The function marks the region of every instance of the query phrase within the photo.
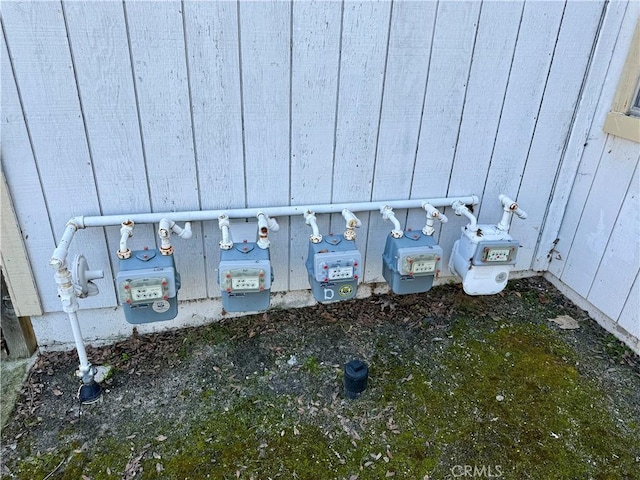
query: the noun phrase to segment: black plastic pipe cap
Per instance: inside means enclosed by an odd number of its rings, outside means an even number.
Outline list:
[[[355,399],[367,388],[368,372],[368,366],[360,360],[355,359],[347,363],[344,368],[344,393],[347,398]]]
[[[102,394],[102,390],[100,384],[94,381],[92,383],[86,384],[81,385],[78,392],[78,398],[81,404],[90,404],[95,402],[99,400]]]

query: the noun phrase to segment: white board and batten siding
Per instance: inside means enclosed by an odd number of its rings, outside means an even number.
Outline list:
[[[640,269],[640,217],[638,212],[640,183],[638,169],[640,150],[638,144],[606,133],[602,128],[605,118],[611,107],[615,92],[640,14],[640,5],[632,1],[628,4],[617,3],[608,11],[603,23],[611,32],[594,53],[594,58],[602,57],[602,62],[593,62],[585,87],[591,97],[584,96],[586,105],[578,112],[573,133],[567,148],[568,161],[574,164],[573,175],[568,171],[560,171],[560,178],[565,182],[572,181],[571,188],[565,189],[566,207],[561,220],[553,218],[542,238],[538,261],[538,265],[547,267],[547,277],[589,312],[614,334],[630,342],[638,349],[640,334],[640,288],[638,280]],[[558,225],[552,230],[554,220]]]
[[[85,117],[80,101],[62,5],[58,2],[26,3],[2,3],[2,25],[12,72],[14,76],[29,142],[10,136],[2,136],[2,159],[3,167],[20,221],[30,219],[50,226],[52,232],[25,244],[29,254],[46,243],[51,244],[51,233],[55,239],[60,238],[68,220],[74,213],[92,215],[101,213],[91,154],[87,142]],[[109,254],[103,229],[93,229],[78,237],[73,251],[91,252],[91,264],[106,266],[103,295],[89,298],[83,303],[88,307],[101,307],[112,306],[116,300],[112,284]],[[32,264],[33,270],[43,271],[43,275],[35,274],[44,311],[55,311],[61,308],[51,270],[46,259],[42,264]],[[34,203],[28,198],[25,205],[16,202],[23,188],[35,190],[41,188],[45,209],[38,211],[32,210],[42,206],[40,194],[34,194]],[[5,156],[5,151],[16,147],[15,142],[22,142],[22,149],[14,151],[11,156]],[[3,133],[9,121],[5,116],[3,104]],[[43,259],[41,254],[33,257],[32,262]],[[27,169],[32,171],[33,177],[26,178]]]
[[[409,198],[415,162],[425,90],[427,79],[437,4],[430,1],[426,7],[412,1],[393,4],[386,57],[384,83],[376,143],[371,200],[392,200]],[[369,214],[369,229],[366,241],[365,281],[384,282],[382,274],[382,254],[387,236],[392,228],[392,223],[383,220],[379,212],[375,211]],[[399,210],[394,212],[404,226],[406,211]]]
[[[184,28],[188,65],[195,153],[197,158],[199,198],[201,209],[245,207],[244,184],[243,140],[239,45],[238,38],[238,16],[237,5],[232,2],[185,2],[184,7]],[[209,296],[220,296],[216,274],[219,257],[218,238],[220,232],[216,221],[208,221],[203,223],[205,256],[204,271]]]
[[[290,203],[295,205],[332,203],[333,166],[339,67],[340,63],[340,47],[343,6],[341,2],[314,2],[297,0],[292,3],[291,100],[291,123],[296,128],[291,130],[290,187]],[[289,284],[291,289],[308,284],[308,275],[304,264],[307,256],[310,231],[303,217],[290,218],[291,236],[289,266]],[[330,228],[330,215],[317,215],[317,223],[320,231],[326,234]],[[275,233],[274,240],[279,238],[281,234]],[[320,3],[324,8],[318,8]]]
[[[524,0],[511,2],[358,1],[187,2],[125,2],[2,2],[2,163],[44,313],[33,322],[42,346],[68,343],[70,335],[47,260],[68,219],[72,216],[251,207],[277,206],[410,199],[477,194],[483,203],[475,209],[481,222],[494,223],[500,219],[499,192],[517,199],[530,218],[512,221],[512,234],[523,245],[516,270],[525,275],[548,267],[544,251],[556,236],[571,238],[564,264],[550,262],[549,271],[594,304],[619,324],[633,327],[637,268],[623,268],[619,255],[637,228],[637,213],[626,206],[637,197],[637,184],[632,147],[596,132],[606,95],[596,104],[593,99],[609,70],[623,54],[619,44],[634,8],[625,2]],[[216,220],[193,224],[193,239],[173,241],[178,269],[182,273],[181,308],[178,320],[142,327],[143,331],[197,323],[220,314],[217,274],[219,230]],[[85,252],[91,267],[105,269],[99,296],[81,300],[83,331],[88,339],[103,340],[131,332],[118,309],[113,280],[117,269],[118,226],[78,232],[70,253]],[[302,217],[277,219],[281,230],[270,234],[276,304],[290,292],[309,302],[305,261],[310,230]],[[382,282],[381,252],[391,225],[376,212],[361,212],[357,243],[364,256],[364,283]],[[450,223],[437,227],[436,236],[445,253],[444,265],[465,221],[444,208]],[[137,225],[131,247],[157,244],[156,225]],[[341,233],[345,226],[342,216],[317,215],[321,233]],[[426,214],[417,210],[395,212],[404,227],[423,228]],[[577,124],[601,147],[583,146],[571,126]],[[583,267],[588,286],[581,277],[581,248],[598,251]],[[598,178],[585,184],[578,171],[587,165]],[[621,177],[627,182],[614,196],[604,190]],[[594,233],[587,226],[595,225],[601,233],[586,246],[577,240]],[[601,224],[591,210],[598,205],[607,210]],[[615,284],[616,296],[606,293]]]

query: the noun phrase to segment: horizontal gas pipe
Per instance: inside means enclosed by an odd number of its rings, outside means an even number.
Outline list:
[[[229,218],[246,218],[255,217],[260,213],[266,213],[271,217],[303,215],[307,210],[319,214],[341,213],[345,208],[352,212],[365,211],[379,211],[381,207],[388,206],[393,209],[409,209],[418,208],[422,209],[424,204],[429,204],[435,207],[448,207],[457,202],[467,205],[476,205],[480,202],[476,195],[459,197],[387,201],[291,206],[230,209],[132,214],[93,216],[76,216],[69,220],[61,241],[54,253],[50,263],[55,268],[65,260],[70,241],[77,230],[92,227],[120,226],[123,222],[129,220],[137,224],[159,223],[163,219],[167,218],[175,222],[189,222],[213,220],[217,220],[221,215],[225,215]]]
[[[157,223],[164,218],[168,218],[176,222],[217,220],[220,215],[224,214],[231,218],[248,218],[255,217],[260,213],[264,213],[272,217],[301,215],[310,210],[317,214],[340,213],[345,209],[352,211],[379,211],[381,207],[387,205],[394,209],[401,209],[422,208],[424,203],[428,203],[436,207],[450,207],[455,201],[468,205],[476,205],[480,201],[476,195],[472,196],[445,198],[352,203],[272,207],[210,210],[137,214],[109,215],[103,216],[83,216],[75,217],[69,221],[79,228],[114,226],[118,226],[128,218],[136,223]]]

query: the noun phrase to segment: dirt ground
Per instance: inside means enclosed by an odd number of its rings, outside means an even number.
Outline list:
[[[426,294],[401,296],[386,294],[359,300],[290,310],[274,310],[199,327],[151,335],[136,335],[111,346],[87,349],[92,364],[113,366],[113,375],[103,383],[103,397],[98,403],[82,406],[77,402],[76,351],[41,354],[30,373],[11,418],[2,432],[2,478],[46,479],[159,478],[336,478],[357,479],[393,478],[429,479],[474,477],[519,479],[640,478],[640,359],[540,277],[510,281],[506,291],[491,297],[468,297],[458,285],[437,286]],[[343,366],[356,357],[369,366],[368,389],[356,400],[346,399],[343,392]]]

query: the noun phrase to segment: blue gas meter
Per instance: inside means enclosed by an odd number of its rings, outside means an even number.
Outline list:
[[[268,249],[258,248],[255,242],[244,242],[235,245],[230,249],[220,251],[220,259],[218,280],[220,284],[223,308],[229,312],[259,311],[268,309],[270,302],[270,291],[273,280],[269,251]]]
[[[426,235],[419,231],[406,231],[402,237],[394,238],[391,234],[387,238],[383,255],[383,275],[394,293],[399,294],[421,293],[429,290],[432,286],[435,276],[439,273],[442,255],[442,250],[431,236]]]
[[[177,293],[180,287],[180,276],[176,269],[173,255],[162,255],[158,249],[145,249],[138,251],[133,251],[129,258],[119,260],[119,271],[116,277],[117,288],[120,301],[124,311],[126,321],[132,324],[147,323],[174,319],[177,315]]]
[[[361,255],[353,240],[347,240],[339,236],[328,235],[320,243],[309,242],[309,252],[306,264],[309,280],[314,298],[320,302],[331,302],[350,299],[356,296],[358,281],[361,276]]]

